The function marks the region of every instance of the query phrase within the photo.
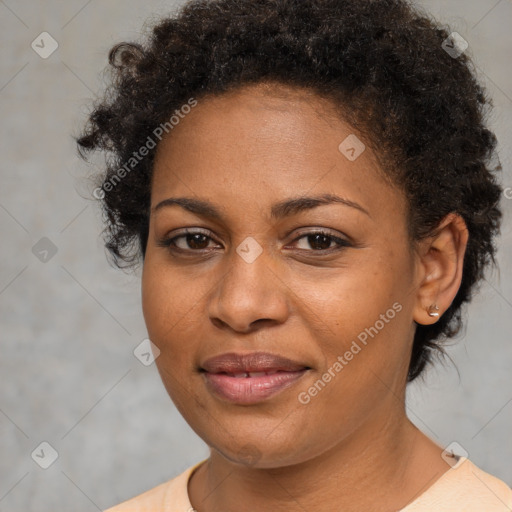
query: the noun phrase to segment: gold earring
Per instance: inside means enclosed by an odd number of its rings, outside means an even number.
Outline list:
[[[426,309],[430,317],[439,317],[439,313],[437,312],[439,309],[439,308],[436,303],[432,304]]]

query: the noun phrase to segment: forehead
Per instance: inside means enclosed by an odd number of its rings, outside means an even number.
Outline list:
[[[265,149],[285,143],[291,144],[299,142],[301,138],[306,137],[313,143],[315,139],[322,140],[326,128],[340,130],[340,120],[335,116],[333,103],[316,95],[311,90],[300,88],[291,88],[280,84],[274,85],[258,83],[250,85],[218,95],[210,95],[197,100],[197,105],[187,114],[182,116],[178,125],[173,128],[159,145],[158,153],[165,149],[176,152],[179,146],[190,143],[191,136],[204,146],[218,144],[233,150],[241,145],[236,143],[249,138],[252,143],[244,148],[246,152],[264,145]],[[301,144],[306,148],[313,146]],[[233,139],[232,134],[238,135]]]
[[[224,200],[252,201],[272,196],[278,198],[310,192],[329,193],[336,189],[342,193],[358,196],[395,193],[383,177],[373,151],[364,136],[358,133],[338,115],[332,102],[307,89],[267,84],[255,84],[220,95],[199,99],[197,104],[159,143],[155,160],[152,193],[152,205],[170,195],[183,195],[222,196]]]

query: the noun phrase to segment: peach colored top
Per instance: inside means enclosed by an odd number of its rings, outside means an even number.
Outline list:
[[[478,468],[469,459],[462,457],[455,466],[451,468],[445,473],[417,498],[398,512],[512,512],[512,489],[502,481]],[[195,512],[190,503],[187,490],[188,481],[194,470],[207,460],[203,460],[187,469],[178,476],[118,505],[108,509],[103,512]]]

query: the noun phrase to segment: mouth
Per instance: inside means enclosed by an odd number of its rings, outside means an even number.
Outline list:
[[[257,352],[256,353],[244,354],[228,353],[209,359],[202,364],[199,370],[203,375],[207,389],[217,397],[225,401],[245,405],[254,404],[266,400],[292,386],[300,380],[311,368],[303,364],[281,356],[267,353]]]
[[[266,376],[270,375],[274,375],[278,373],[285,373],[284,370],[278,370],[274,371],[273,370],[269,371],[255,371],[234,373],[222,372],[216,373],[216,375],[227,375],[231,377],[238,378],[250,378]],[[291,372],[286,372],[287,374]]]

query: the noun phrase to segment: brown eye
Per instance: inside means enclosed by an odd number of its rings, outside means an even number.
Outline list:
[[[172,251],[185,252],[198,252],[210,249],[209,244],[214,241],[210,236],[201,231],[187,231],[173,237],[163,239],[158,241],[159,246],[167,248]]]
[[[186,239],[185,240],[185,244],[189,247],[184,247],[184,249],[190,248],[191,249],[205,249],[208,245],[209,237],[201,233],[197,233],[195,234],[191,234],[183,235],[174,239],[175,240],[182,238]],[[175,245],[179,247],[179,246],[175,241]]]
[[[327,235],[319,234],[312,235],[307,235],[307,240],[310,246],[314,249],[320,250],[324,250],[329,249],[333,241],[332,238]]]
[[[318,231],[304,234],[295,240],[295,242],[304,239],[304,247],[299,249],[311,252],[317,252],[335,250],[350,246],[349,242],[333,235],[328,232]],[[338,247],[332,247],[333,241]]]

